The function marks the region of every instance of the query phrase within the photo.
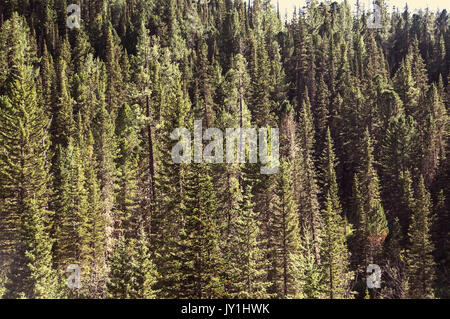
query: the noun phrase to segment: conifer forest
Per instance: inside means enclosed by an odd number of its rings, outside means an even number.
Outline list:
[[[284,13],[270,0],[0,0],[0,298],[9,299],[445,299],[450,298],[450,120],[450,14],[444,9],[392,8],[388,0],[375,0],[376,15],[356,1],[308,0],[305,6]],[[274,174],[263,174],[261,161],[251,161],[250,145],[243,146],[244,161],[226,161],[236,145],[207,136],[210,127],[225,132],[230,128],[267,133],[258,145],[274,157],[276,145],[268,142],[278,133],[279,160]],[[181,146],[173,133],[181,128],[192,133],[192,147],[185,149],[182,163],[173,160],[173,151]],[[214,141],[212,161],[201,154]],[[200,138],[193,132],[200,122]]]

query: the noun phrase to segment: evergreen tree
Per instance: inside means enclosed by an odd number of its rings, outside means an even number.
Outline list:
[[[421,141],[424,148],[424,153],[422,161],[422,168],[421,170],[425,180],[426,185],[431,185],[437,172],[439,164],[446,156],[446,147],[448,132],[448,118],[445,107],[443,103],[437,87],[434,83],[428,92],[426,100],[429,107],[426,113],[426,117],[425,126],[422,132]]]
[[[48,210],[48,173],[49,141],[46,129],[48,122],[37,96],[34,70],[35,52],[30,50],[31,40],[25,20],[14,14],[2,27],[0,38],[2,42],[7,38],[12,46],[7,56],[11,71],[2,88],[0,99],[0,121],[2,125],[0,131],[0,182],[2,225],[2,234],[4,230],[7,237],[2,239],[2,251],[12,262],[6,286],[6,298],[16,298],[22,296],[28,298],[49,298],[56,297],[56,276],[52,269],[51,244],[48,232],[49,218],[51,214]]]
[[[275,193],[276,197],[274,205],[274,216],[271,225],[274,231],[274,239],[272,257],[269,261],[272,274],[271,286],[269,291],[279,297],[286,298],[298,295],[299,264],[298,257],[300,253],[300,243],[299,222],[296,205],[293,196],[293,185],[291,180],[292,174],[292,165],[282,160],[280,168],[279,176]]]
[[[114,131],[114,124],[110,115],[107,110],[103,100],[101,100],[100,108],[94,120],[95,126],[94,134],[93,134],[95,143],[94,148],[97,157],[96,160],[98,166],[97,173],[100,183],[101,196],[103,209],[103,215],[105,219],[105,234],[106,244],[105,248],[108,253],[110,253],[112,248],[112,236],[115,217],[113,214],[113,209],[115,201],[115,195],[116,169],[114,161],[117,155],[117,146]]]
[[[51,254],[52,244],[44,224],[43,212],[36,199],[28,199],[24,201],[18,227],[20,243],[10,267],[10,271],[8,275],[8,280],[5,286],[6,288],[5,298],[22,298],[45,299],[57,298],[58,294],[57,277],[56,273],[52,268],[52,256]]]
[[[181,87],[181,76],[177,68],[172,64],[166,61],[162,72],[165,76],[164,81],[172,84],[164,88],[162,95],[162,112],[161,127],[158,133],[159,141],[158,146],[159,168],[158,173],[155,177],[155,187],[157,195],[155,208],[151,215],[151,240],[159,254],[154,257],[158,272],[165,275],[160,277],[156,288],[160,290],[163,297],[173,297],[180,296],[179,284],[181,263],[179,259],[171,257],[180,255],[180,235],[184,220],[181,213],[182,198],[185,187],[185,172],[188,164],[173,164],[171,152],[176,143],[170,137],[171,132],[179,127],[190,127],[188,114],[190,110],[190,104]]]
[[[397,298],[404,298],[406,295],[407,285],[407,281],[405,277],[405,269],[404,250],[402,249],[403,235],[400,223],[398,218],[395,218],[390,228],[390,233],[386,241],[386,244],[384,248],[384,253],[386,261],[384,268],[387,274],[383,277],[387,279],[386,280],[383,286],[381,294],[384,298],[392,299]]]
[[[339,191],[337,181],[336,170],[337,162],[335,154],[334,149],[333,141],[331,135],[330,130],[328,127],[326,138],[325,146],[323,150],[320,162],[319,175],[319,184],[321,191],[321,195],[322,203],[326,204],[328,193],[330,197],[332,202],[332,208],[334,212],[339,215],[342,214],[342,209],[339,197]],[[327,205],[322,205],[325,207]]]
[[[367,129],[364,138],[364,158],[361,159],[361,167],[359,175],[359,179],[361,183],[360,189],[361,195],[363,195],[362,207],[364,214],[363,226],[367,232],[364,240],[368,242],[368,261],[373,262],[378,259],[384,241],[388,233],[388,228],[385,213],[381,201],[379,180],[377,172],[374,166],[374,159],[372,141],[368,130]]]
[[[349,2],[312,2],[281,17],[272,0],[236,0],[160,1],[150,0],[78,1],[81,11],[80,29],[67,28],[68,0],[0,0],[0,279],[0,293],[10,298],[47,298],[54,296],[85,298],[331,298],[446,298],[448,294],[448,247],[449,175],[448,121],[450,46],[449,14],[445,11],[388,10],[385,2],[378,0],[382,28],[371,29],[374,16],[366,13],[358,1],[354,13]],[[192,144],[178,165],[171,156],[179,149],[175,134],[191,132],[196,119],[205,127],[260,129],[280,128],[281,173],[262,175],[257,163],[214,164],[192,165]],[[82,266],[82,289],[68,290],[63,286],[68,262]],[[383,267],[382,289],[370,290],[366,288],[366,269],[371,262]],[[412,184],[422,176],[424,187]],[[195,144],[195,155],[205,142]]]
[[[393,80],[395,90],[399,95],[403,103],[405,110],[407,116],[411,116],[417,120],[421,120],[419,112],[421,111],[418,106],[419,98],[419,91],[416,85],[415,80],[412,75],[410,56],[407,56],[402,63]]]
[[[179,256],[182,262],[180,277],[180,296],[195,298],[215,298],[220,297],[224,293],[220,275],[220,271],[222,264],[218,243],[217,220],[217,209],[215,196],[210,175],[205,164],[192,164],[186,173],[186,182],[183,199],[182,213],[185,220],[181,236],[181,255]]]
[[[321,252],[321,266],[323,270],[323,285],[325,294],[331,299],[339,299],[348,297],[350,291],[349,286],[352,274],[349,271],[349,253],[347,248],[345,232],[346,233],[344,221],[337,211],[334,210],[333,203],[330,192],[328,192],[326,205],[326,209],[323,211],[324,215],[324,223],[322,235]]]
[[[410,117],[401,116],[390,120],[385,136],[382,142],[380,159],[381,169],[382,193],[385,206],[389,212],[388,219],[391,223],[397,216],[405,236],[409,223],[409,216],[410,214],[408,206],[404,206],[403,195],[403,182],[402,178],[405,171],[414,172],[418,167],[418,132],[417,123]]]
[[[154,299],[156,292],[153,287],[157,280],[157,274],[156,269],[151,259],[150,250],[149,252],[147,237],[142,226],[139,231],[139,238],[135,246],[132,268],[132,275],[133,277],[131,287],[131,297],[135,299]]]
[[[148,201],[152,202],[155,191],[154,178],[155,180],[155,168],[154,145],[154,120],[155,114],[152,99],[152,89],[154,85],[152,85],[152,64],[155,57],[152,53],[156,47],[152,47],[148,30],[145,26],[145,22],[142,18],[140,26],[138,40],[136,49],[137,49],[136,63],[137,67],[137,82],[138,94],[144,113],[147,118],[146,131],[146,143],[148,163]]]
[[[314,251],[314,247],[312,233],[310,229],[311,228],[304,224],[301,239],[299,262],[300,267],[299,278],[300,286],[301,290],[297,297],[309,299],[316,299],[324,297],[323,292],[323,273],[319,264],[317,263]]]
[[[107,271],[106,256],[106,233],[107,221],[104,213],[101,195],[100,182],[97,176],[97,163],[94,152],[94,137],[89,131],[86,145],[85,164],[85,187],[87,195],[87,216],[86,231],[88,250],[87,258],[89,269],[86,281],[84,285],[89,291],[88,293],[91,298],[105,297]]]
[[[432,253],[434,249],[430,234],[431,224],[430,216],[431,212],[431,202],[430,195],[426,189],[423,177],[421,177],[415,191],[415,198],[414,207],[408,234],[409,240],[409,248],[407,251],[407,273],[409,289],[408,290],[408,296],[411,298],[421,298],[419,299],[433,298],[434,294],[433,287],[433,282],[435,278],[434,262]]]
[[[131,288],[133,276],[133,270],[131,262],[132,254],[132,250],[130,246],[130,241],[126,240],[122,235],[119,239],[111,259],[109,276],[107,284],[107,295],[109,298],[122,299],[127,299],[131,298],[132,288]]]
[[[300,219],[300,224],[303,226],[307,224],[311,227],[312,243],[314,250],[316,261],[320,260],[319,244],[320,240],[320,231],[322,223],[318,198],[319,189],[317,185],[316,172],[313,155],[314,147],[314,132],[311,109],[307,95],[302,106],[302,111],[300,115],[300,121],[297,134],[298,146],[299,151],[296,161],[296,170],[295,174],[297,179],[297,183],[296,187],[297,191],[296,198]]]
[[[117,189],[117,196],[115,205],[117,218],[119,224],[115,227],[116,231],[120,231],[128,238],[133,237],[137,237],[137,224],[141,218],[139,208],[140,201],[139,194],[139,153],[140,149],[139,130],[139,115],[126,104],[120,108],[116,122],[116,135],[118,138],[118,156],[116,160],[116,165],[118,173]]]
[[[77,264],[81,267],[83,272],[87,270],[85,262],[87,245],[86,241],[87,205],[87,195],[85,187],[85,180],[84,171],[82,167],[82,158],[78,146],[74,144],[70,137],[67,149],[61,152],[60,169],[60,186],[57,194],[57,208],[55,212],[55,234],[56,244],[54,249],[55,255],[55,262],[58,268],[63,272],[71,264]]]

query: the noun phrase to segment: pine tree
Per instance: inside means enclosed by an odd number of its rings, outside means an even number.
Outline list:
[[[150,39],[149,32],[145,26],[145,22],[142,18],[140,26],[137,47],[136,66],[137,64],[137,83],[139,100],[145,115],[147,117],[146,132],[146,143],[148,163],[148,199],[149,203],[153,200],[155,189],[155,167],[154,144],[154,123],[155,113],[152,100],[152,89],[155,85],[152,82],[152,75],[156,81],[156,74],[153,74],[152,67],[153,69],[152,61],[157,58],[151,53],[158,47],[152,47]]]
[[[182,263],[180,271],[179,293],[181,297],[200,298],[216,298],[222,296],[224,287],[221,281],[220,272],[222,264],[218,243],[217,214],[216,198],[214,192],[211,178],[209,174],[209,170],[205,164],[191,164],[186,173],[185,178],[186,185],[184,189],[183,204],[181,210],[184,219],[184,223],[181,235],[181,251],[179,257]]]
[[[155,298],[156,292],[153,287],[157,280],[157,274],[156,269],[152,261],[148,245],[148,240],[143,228],[141,227],[139,231],[139,238],[135,246],[134,256],[132,266],[132,275],[133,277],[131,287],[130,297],[134,299],[151,299]]]
[[[436,290],[436,296],[438,297],[442,296],[443,298],[448,295],[450,291],[445,283],[448,283],[448,277],[446,274],[450,260],[449,255],[450,239],[449,220],[450,216],[449,211],[446,206],[446,198],[442,189],[438,194],[434,210],[435,214],[433,221],[432,237],[436,247],[434,254],[437,267],[436,275],[438,281],[442,279],[442,291]]]
[[[84,286],[88,289],[88,293],[91,298],[105,297],[107,271],[106,256],[106,231],[107,221],[104,213],[101,195],[100,182],[97,176],[97,163],[94,152],[94,139],[92,133],[89,131],[86,144],[85,163],[85,187],[87,195],[87,212],[86,235],[86,239],[88,247],[87,252],[87,264],[89,266]]]
[[[88,269],[85,262],[87,245],[86,241],[87,205],[87,195],[85,187],[85,180],[84,171],[82,167],[82,157],[78,145],[74,145],[72,138],[69,138],[67,149],[61,150],[60,165],[59,170],[60,174],[59,189],[57,193],[57,200],[54,223],[56,244],[54,249],[55,257],[55,262],[60,271],[64,271],[71,264],[78,264],[81,268],[83,272]]]
[[[407,295],[411,298],[418,298],[422,299],[433,298],[434,294],[433,287],[433,282],[435,278],[434,262],[432,253],[434,249],[430,234],[431,224],[431,199],[429,194],[425,187],[424,178],[421,176],[415,191],[415,200],[414,207],[408,234],[409,240],[409,248],[407,251],[407,274],[409,287]]]
[[[301,292],[295,297],[310,299],[316,299],[324,297],[323,292],[323,286],[322,282],[323,274],[322,270],[316,260],[312,233],[309,226],[304,224],[301,239],[300,253],[298,260],[300,268],[299,277]]]
[[[324,146],[320,161],[319,170],[319,184],[321,191],[321,202],[326,204],[328,193],[330,197],[332,202],[332,208],[334,212],[339,215],[342,213],[342,209],[339,197],[339,191],[337,181],[336,170],[337,162],[334,150],[334,146],[329,127],[326,136],[325,146]],[[322,205],[325,207],[327,205]]]
[[[114,133],[115,129],[113,120],[107,110],[103,100],[100,100],[100,108],[94,120],[95,126],[94,134],[93,134],[95,143],[94,148],[97,157],[96,160],[98,167],[97,172],[100,183],[101,194],[103,209],[103,215],[105,219],[105,229],[104,227],[106,243],[105,250],[110,254],[112,247],[112,236],[115,217],[113,214],[113,209],[115,201],[115,195],[116,169],[115,163],[114,161],[117,155],[117,146]]]
[[[50,112],[52,107],[51,105],[52,101],[52,88],[55,88],[56,83],[56,76],[53,59],[51,55],[48,51],[46,43],[45,42],[41,59],[41,68],[40,66],[42,76],[41,81],[41,86],[42,86],[41,90],[47,113]]]
[[[361,166],[359,175],[359,179],[361,183],[360,191],[364,198],[362,204],[362,209],[364,210],[365,220],[363,226],[367,231],[365,241],[368,241],[368,261],[372,262],[378,259],[384,241],[388,233],[388,228],[385,213],[381,201],[379,180],[377,172],[374,166],[375,163],[373,151],[372,140],[367,129],[364,138],[364,156],[361,160]]]
[[[8,277],[6,298],[15,298],[22,296],[29,298],[47,298],[56,297],[55,274],[52,269],[51,246],[48,231],[49,218],[51,214],[48,209],[48,177],[49,141],[46,129],[48,122],[43,109],[38,102],[33,64],[35,60],[35,53],[30,48],[31,39],[25,20],[14,13],[10,20],[6,21],[2,27],[0,36],[1,42],[8,38],[11,46],[7,56],[11,70],[1,90],[0,103],[0,121],[2,125],[0,131],[0,183],[2,224],[2,231],[7,237],[2,239],[2,253],[13,260]]]
[[[389,211],[388,218],[391,223],[397,216],[402,227],[403,233],[405,236],[409,222],[409,209],[403,205],[402,198],[403,185],[402,176],[405,171],[414,172],[418,167],[418,132],[417,123],[410,117],[400,116],[402,117],[391,119],[381,146],[381,156],[380,161],[381,169],[382,193],[385,207]]]
[[[327,129],[329,126],[329,119],[330,115],[329,113],[330,93],[326,84],[324,80],[324,74],[320,72],[319,76],[316,103],[314,110],[315,114],[315,118],[316,136],[315,138],[317,142],[316,146],[316,152],[320,154],[320,152],[317,148],[320,144],[321,149],[325,142],[324,138],[327,136]]]
[[[52,256],[51,254],[52,244],[44,224],[44,213],[35,199],[28,199],[23,202],[22,211],[18,225],[20,243],[10,267],[6,289],[5,298],[18,298],[49,299],[58,297],[57,277],[56,273],[52,268]]]
[[[195,118],[204,118],[206,127],[211,127],[215,120],[215,111],[216,107],[213,100],[213,89],[211,81],[211,67],[208,60],[208,46],[201,37],[197,42],[197,60],[194,67],[194,97],[193,101]]]
[[[122,74],[120,63],[122,53],[121,50],[118,37],[114,29],[110,26],[108,26],[106,32],[106,60],[107,82],[106,94],[107,98],[107,109],[110,114],[115,118],[117,111],[121,104],[122,94],[123,79]]]
[[[418,107],[419,97],[419,91],[416,85],[415,80],[412,75],[410,56],[407,56],[402,63],[393,80],[395,90],[399,95],[403,103],[405,110],[407,116],[411,116],[417,121],[421,120],[419,112],[421,111]]]
[[[314,147],[314,132],[311,109],[307,95],[302,106],[302,111],[300,115],[300,121],[297,134],[297,142],[299,150],[295,165],[296,169],[295,175],[297,180],[296,185],[297,192],[295,196],[299,212],[301,226],[308,224],[310,228],[316,261],[320,260],[319,244],[320,240],[320,231],[322,223],[318,198],[319,190],[317,185],[316,172],[313,155]]]
[[[398,218],[395,218],[390,227],[390,233],[386,240],[386,243],[384,247],[385,263],[384,269],[387,274],[385,282],[382,288],[381,295],[385,298],[391,299],[400,298],[404,298],[406,294],[406,288],[407,281],[405,277],[405,268],[404,251],[402,248],[403,238],[403,234],[400,223]]]
[[[64,148],[68,146],[70,136],[74,135],[75,125],[73,111],[73,101],[70,95],[68,80],[68,74],[66,62],[62,56],[60,56],[58,62],[57,68],[56,87],[53,99],[53,108],[52,113],[54,114],[54,118],[52,122],[52,147],[54,148],[55,156],[55,161],[59,160],[61,155],[58,151],[58,145]]]
[[[431,185],[437,172],[438,167],[440,163],[446,156],[446,147],[449,121],[445,107],[443,103],[437,87],[434,83],[428,92],[426,100],[429,108],[426,112],[426,118],[424,128],[421,135],[421,141],[424,148],[421,171],[424,177],[426,185]]]
[[[159,169],[155,177],[156,201],[155,209],[151,211],[151,221],[150,226],[151,240],[159,254],[155,256],[155,262],[159,274],[165,274],[159,278],[157,286],[163,297],[175,297],[180,296],[179,285],[181,261],[171,257],[180,255],[180,235],[183,224],[183,219],[180,209],[183,201],[182,197],[185,186],[185,172],[188,164],[175,164],[172,160],[171,150],[176,143],[170,137],[171,132],[179,127],[190,127],[188,114],[190,110],[190,104],[188,98],[184,95],[181,85],[181,76],[177,68],[169,62],[165,62],[162,72],[165,76],[164,80],[172,84],[162,92],[162,113],[161,126],[158,136],[159,140],[158,149],[159,159],[158,163]]]
[[[330,192],[328,192],[326,204],[324,212],[324,223],[322,235],[321,252],[321,266],[323,270],[323,279],[324,290],[327,296],[331,299],[339,299],[348,297],[351,274],[349,271],[349,253],[347,247],[345,235],[346,231],[344,222],[342,218],[334,208]]]
[[[264,261],[264,253],[261,248],[260,227],[260,222],[258,219],[258,215],[254,210],[253,196],[251,190],[251,186],[247,185],[238,203],[237,216],[231,221],[230,230],[227,240],[229,248],[227,249],[226,264],[229,275],[228,279],[230,283],[224,283],[227,288],[227,293],[234,298],[263,298],[268,296],[266,291],[268,284],[266,280],[267,276],[266,269],[267,265]]]
[[[260,127],[264,127],[271,124],[273,121],[273,112],[270,101],[269,82],[268,84],[269,76],[269,70],[270,70],[266,47],[262,37],[258,38],[256,43],[255,62],[254,66],[250,64],[250,71],[253,76],[251,79],[251,89],[250,87],[251,96],[249,102],[249,107],[252,113],[252,118],[256,126]]]
[[[119,299],[127,299],[131,298],[133,273],[132,265],[130,262],[132,258],[132,248],[129,241],[122,236],[120,237],[116,246],[110,262],[110,271],[107,284],[108,298]]]
[[[276,197],[273,209],[274,209],[273,220],[270,222],[274,232],[273,252],[269,261],[272,274],[271,286],[269,291],[279,297],[286,298],[295,296],[299,293],[298,289],[299,269],[298,255],[300,254],[300,235],[298,223],[299,223],[296,204],[294,198],[293,191],[294,191],[291,179],[292,175],[292,165],[282,160],[275,193]]]
[[[232,67],[227,73],[225,77],[226,80],[224,90],[225,94],[222,112],[218,113],[218,122],[222,124],[224,128],[229,127],[248,127],[250,120],[250,116],[247,103],[248,99],[248,89],[250,80],[247,69],[247,62],[244,56],[238,53],[232,60]],[[237,117],[234,115],[236,114],[240,115]]]
[[[137,234],[138,230],[137,225],[141,218],[139,208],[140,201],[139,194],[139,154],[140,150],[139,129],[139,115],[125,103],[119,110],[116,122],[116,135],[118,138],[118,156],[116,160],[118,174],[117,187],[118,185],[117,196],[115,206],[118,223],[115,228],[116,231],[120,231],[128,238],[133,237],[137,238]]]

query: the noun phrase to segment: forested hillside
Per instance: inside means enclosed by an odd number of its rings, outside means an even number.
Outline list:
[[[370,29],[365,11],[346,2],[312,1],[284,18],[270,0],[206,0],[1,0],[0,5],[0,297],[7,298],[445,298],[450,298],[450,156],[449,152],[450,52],[450,17],[446,10],[435,12],[424,10],[413,13],[408,8],[392,12],[380,1],[382,27]],[[280,166],[277,174],[261,175],[259,164],[173,163],[171,152],[177,142],[170,137],[175,128],[194,129],[194,120],[202,120],[204,128],[280,128]],[[367,289],[368,265],[381,266],[381,288]],[[81,270],[81,288],[67,286],[67,266],[78,265]],[[69,28],[67,6],[72,3],[80,5],[80,28]]]

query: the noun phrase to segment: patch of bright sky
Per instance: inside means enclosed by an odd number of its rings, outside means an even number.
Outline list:
[[[411,13],[416,9],[423,9],[428,8],[433,11],[446,9],[448,10],[450,9],[450,5],[447,0],[385,0],[388,8],[392,9],[392,7],[399,8],[401,12],[407,3]],[[288,17],[292,16],[292,14],[294,7],[300,8],[304,6],[306,2],[305,0],[279,0],[280,8],[280,15],[284,17],[287,9]],[[361,5],[364,5],[365,8],[370,8],[371,6],[372,0],[360,0]],[[356,8],[354,6],[356,0],[347,0],[352,6],[352,8]],[[278,0],[272,0],[273,4],[276,6]],[[340,2],[343,0],[338,0],[336,1]]]

